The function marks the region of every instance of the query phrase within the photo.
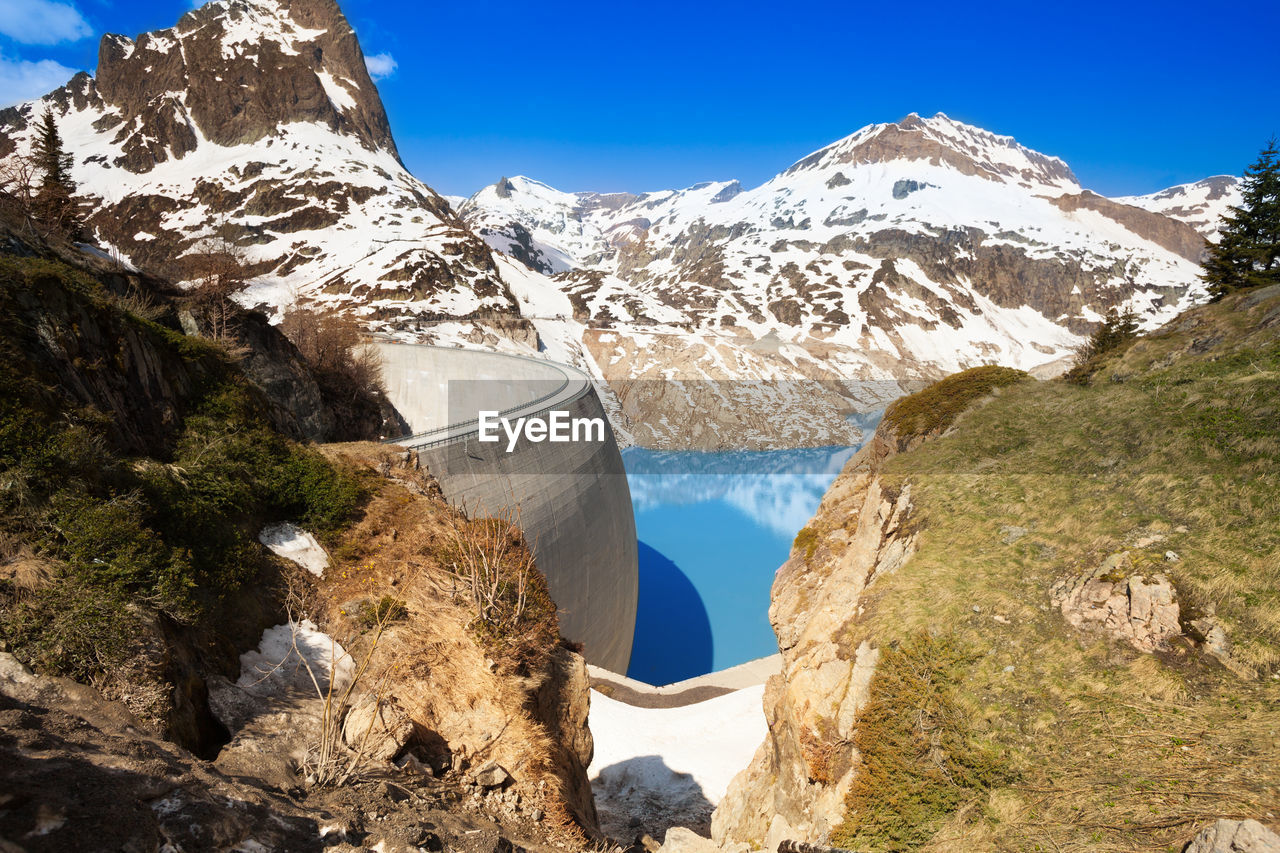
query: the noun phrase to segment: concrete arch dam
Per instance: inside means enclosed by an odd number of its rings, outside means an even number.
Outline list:
[[[577,369],[548,361],[477,350],[378,342],[388,397],[410,426],[412,434],[391,441],[417,451],[420,460],[437,479],[447,500],[473,517],[515,509],[558,608],[563,636],[582,643],[588,662],[613,672],[626,673],[630,658],[638,598],[637,538],[631,498],[621,457],[604,409],[588,376]],[[599,440],[533,441],[527,434],[512,443],[502,427],[485,431],[497,441],[481,441],[480,411],[497,411],[514,426],[520,418],[549,420],[552,413],[565,413],[566,421],[600,421]],[[595,438],[589,428],[579,438]]]

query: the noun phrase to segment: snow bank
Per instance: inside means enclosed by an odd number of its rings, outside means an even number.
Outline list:
[[[723,797],[733,777],[750,763],[752,756],[768,732],[762,708],[763,684],[690,705],[674,708],[640,708],[621,703],[593,690],[589,722],[595,743],[594,758],[588,772],[604,823],[614,816],[638,816],[651,831],[662,825],[706,826],[712,809]]]
[[[317,577],[323,577],[324,571],[330,564],[329,556],[313,535],[290,523],[285,523],[265,526],[259,535],[259,541],[276,554],[292,561]]]
[[[295,695],[300,692],[314,697],[328,690],[331,680],[335,692],[345,689],[354,676],[354,661],[339,643],[319,630],[313,622],[305,620],[275,626],[264,631],[258,649],[241,654],[241,674],[236,684],[241,689],[260,697]]]

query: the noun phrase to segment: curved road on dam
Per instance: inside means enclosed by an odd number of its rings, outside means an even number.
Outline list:
[[[559,609],[561,634],[583,644],[587,661],[611,672],[626,673],[630,656],[638,596],[637,542],[631,498],[621,456],[591,378],[575,368],[554,362],[486,351],[377,341],[388,397],[409,425],[412,434],[389,441],[413,449],[439,483],[446,499],[472,517],[512,512],[517,514]],[[521,439],[509,453],[505,434],[496,442],[480,442],[478,411],[496,411],[514,423],[519,418],[547,418],[551,412],[565,412],[569,418],[601,419],[605,425],[603,441],[535,442]]]

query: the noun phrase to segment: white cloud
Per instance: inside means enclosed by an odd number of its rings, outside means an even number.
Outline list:
[[[76,41],[91,35],[94,31],[75,6],[53,0],[0,0],[0,33],[20,43],[43,45],[50,45],[66,41]]]
[[[365,56],[365,64],[372,79],[377,80],[389,77],[396,71],[398,64],[391,54],[386,51],[380,54]]]
[[[77,71],[55,61],[47,59],[37,61],[13,60],[0,55],[0,108],[43,96],[58,87],[65,84]]]

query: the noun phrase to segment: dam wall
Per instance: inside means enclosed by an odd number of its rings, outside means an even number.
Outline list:
[[[638,596],[637,542],[632,504],[621,457],[596,390],[587,376],[576,369],[547,361],[482,351],[395,343],[378,343],[388,397],[408,423],[413,434],[390,441],[416,450],[423,465],[436,477],[447,500],[472,518],[508,511],[516,513],[559,609],[561,634],[583,645],[589,663],[614,672],[628,671]],[[571,418],[599,419],[604,423],[603,440],[559,442],[519,440],[509,453],[505,434],[496,442],[481,442],[476,414],[483,408],[501,412],[510,420],[564,411]]]

